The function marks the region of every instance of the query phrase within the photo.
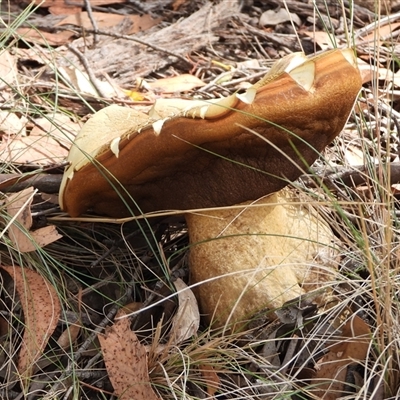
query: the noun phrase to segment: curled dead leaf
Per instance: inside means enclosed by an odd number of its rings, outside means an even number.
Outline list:
[[[31,231],[33,221],[30,208],[33,200],[34,193],[34,189],[31,187],[19,192],[11,195],[7,198],[6,203],[7,211],[12,222],[8,229],[10,239],[20,252],[28,252],[33,251],[57,240],[63,237],[57,231],[56,226],[50,225]]]
[[[174,283],[178,296],[179,307],[173,319],[172,328],[170,335],[172,338],[173,343],[178,344],[191,337],[196,334],[199,328],[200,320],[200,313],[199,313],[197,301],[191,289],[179,278]]]

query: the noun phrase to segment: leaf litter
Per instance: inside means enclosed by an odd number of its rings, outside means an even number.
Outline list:
[[[398,291],[398,253],[384,250],[397,247],[397,227],[398,209],[398,193],[393,189],[391,213],[386,214],[381,197],[386,178],[392,188],[400,181],[397,173],[399,133],[396,123],[399,108],[396,78],[398,69],[392,55],[397,53],[398,19],[375,15],[375,9],[360,1],[354,8],[354,25],[359,62],[365,74],[363,98],[369,99],[352,117],[342,135],[326,152],[327,166],[318,161],[314,170],[322,169],[321,180],[329,186],[336,201],[340,203],[340,212],[330,203],[332,198],[312,189],[311,195],[323,199],[319,211],[333,227],[342,244],[338,282],[333,285],[331,303],[324,308],[302,297],[283,307],[280,319],[271,322],[263,310],[250,322],[248,331],[235,335],[210,328],[201,323],[188,280],[188,268],[185,254],[188,243],[185,223],[178,219],[144,224],[128,223],[120,227],[94,220],[64,223],[54,212],[52,221],[46,219],[47,209],[41,201],[32,203],[34,191],[14,195],[22,201],[17,204],[9,194],[5,209],[14,221],[3,234],[2,265],[12,265],[23,256],[6,246],[6,239],[11,241],[13,248],[27,251],[21,267],[3,267],[14,275],[26,327],[40,325],[38,338],[28,329],[15,363],[25,382],[37,378],[37,391],[49,396],[80,386],[75,395],[86,398],[114,393],[122,398],[176,398],[176,393],[202,398],[222,395],[228,398],[274,398],[300,392],[304,398],[338,398],[344,394],[351,396],[370,396],[372,391],[383,398],[393,397],[400,387],[398,349],[397,310],[391,300]],[[58,46],[55,51],[36,45],[2,53],[0,59],[1,76],[5,84],[1,91],[4,111],[15,120],[2,128],[3,163],[10,172],[22,175],[44,165],[57,165],[64,159],[71,140],[89,113],[117,100],[112,91],[105,91],[106,97],[100,96],[91,77],[129,93],[135,90],[142,96],[117,98],[128,106],[146,109],[157,96],[178,95],[200,97],[226,96],[265,73],[272,61],[289,52],[301,50],[290,21],[299,23],[300,42],[308,53],[346,43],[343,17],[336,3],[316,8],[301,0],[286,2],[290,14],[256,0],[241,8],[226,1],[216,8],[206,2],[194,1],[158,2],[154,0],[142,4],[141,14],[150,21],[163,23],[133,35],[131,23],[118,23],[117,10],[138,16],[121,1],[114,10],[103,8],[104,21],[115,21],[113,26],[97,26],[99,34],[97,44],[90,25],[60,25],[70,13],[82,12],[86,20],[90,13],[83,5],[71,7],[62,2],[53,3],[52,14],[32,15],[36,30],[15,30],[15,39]],[[44,352],[51,337],[86,374],[74,371],[76,381],[67,388],[58,386],[56,380],[41,383],[39,370],[32,367]],[[52,272],[64,286],[66,299],[44,277],[49,272],[44,268],[32,278],[31,264],[46,265],[52,260]],[[94,90],[70,81],[58,81],[60,68],[71,68],[90,81]],[[132,318],[109,319],[110,305],[121,307],[134,303]],[[60,355],[56,364],[46,367],[58,377],[69,369]],[[178,292],[178,307],[164,299],[175,294],[166,286],[172,280]],[[391,160],[391,174],[385,176],[380,160]],[[379,181],[371,168],[362,170],[360,165],[371,161],[378,169]],[[67,109],[72,118],[53,113],[54,108]],[[272,12],[281,16],[279,20],[259,21]],[[94,330],[104,356],[98,361],[99,346],[90,334]],[[35,237],[43,225],[53,231]],[[18,395],[21,389],[14,385],[7,395]],[[383,326],[389,326],[385,336],[376,336]],[[59,306],[66,312],[66,321],[61,322]],[[374,39],[379,40],[380,54],[375,54]],[[3,331],[16,329],[11,324],[3,323]],[[43,315],[36,312],[43,304],[47,311]],[[37,107],[49,118],[37,117]],[[392,16],[399,5],[392,1]],[[149,84],[137,87],[138,78]],[[80,51],[73,53],[67,44],[71,44]],[[393,227],[389,234],[381,227]],[[371,81],[380,85],[375,92]],[[328,14],[332,25],[325,25]],[[191,77],[187,87],[185,73]],[[377,293],[384,286],[388,292]],[[373,23],[379,16],[381,24]]]

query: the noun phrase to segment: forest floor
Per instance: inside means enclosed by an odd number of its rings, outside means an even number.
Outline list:
[[[0,237],[0,398],[5,399],[316,399],[395,399],[400,397],[400,228],[400,48],[397,37],[400,30],[400,2],[368,1],[248,0],[130,0],[95,0],[89,1],[37,0],[30,4],[15,1],[1,2],[0,51],[0,178],[2,225]],[[60,209],[58,194],[69,150],[82,126],[98,111],[114,103],[147,114],[159,99],[217,99],[243,92],[262,78],[276,61],[296,51],[311,55],[351,47],[355,52],[363,86],[345,127],[314,164],[286,189],[326,227],[332,236],[333,253],[321,254],[311,262],[325,266],[335,264],[318,296],[306,296],[305,287],[279,306],[256,309],[239,331],[228,317],[226,324],[210,324],[210,318],[218,322],[219,314],[204,316],[205,297],[225,299],[233,289],[232,279],[219,294],[212,288],[197,291],[193,286],[188,228],[181,211],[119,219],[91,213],[72,218]],[[105,132],[100,123],[93,134],[93,143]],[[231,299],[239,309],[241,296]],[[345,83],[331,79],[332,88]],[[241,265],[245,272],[255,266]],[[271,291],[280,288],[271,282]]]

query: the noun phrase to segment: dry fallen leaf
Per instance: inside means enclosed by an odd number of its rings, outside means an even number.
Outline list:
[[[0,52],[0,74],[1,80],[0,78],[1,86],[5,84],[11,86],[16,83],[17,79],[17,61],[16,57],[10,54],[8,50],[5,49]]]
[[[81,127],[78,123],[71,121],[69,117],[60,113],[54,113],[34,120],[34,126],[29,136],[26,135],[25,126],[25,122],[20,120],[15,114],[8,113],[0,111],[0,131],[9,134],[4,137],[0,146],[0,161],[8,163],[19,163],[21,164],[30,163],[42,165],[53,164],[63,161],[67,155],[72,142]]]
[[[65,31],[54,33],[39,30],[36,28],[18,28],[17,32],[22,38],[28,42],[32,43],[43,44],[41,45],[59,46],[64,45],[70,42],[74,34],[73,32]]]
[[[297,14],[288,12],[285,8],[281,7],[277,11],[273,10],[268,10],[264,12],[261,16],[259,21],[259,25],[263,27],[266,26],[274,26],[285,22],[292,21],[298,26],[301,26],[301,20]]]
[[[198,367],[207,387],[207,394],[210,396],[214,396],[214,394],[218,391],[221,384],[221,383],[220,379],[213,366],[211,365],[205,364]]]
[[[149,82],[148,85],[152,90],[163,93],[186,92],[198,87],[204,86],[206,84],[201,80],[193,75],[187,74],[183,74],[178,76],[167,78],[163,78],[153,82]]]
[[[16,114],[6,111],[0,111],[0,134],[7,135],[16,135],[18,134],[22,136],[26,136],[26,128],[25,130],[26,121],[20,118]]]
[[[76,340],[80,332],[81,332],[82,326],[78,319],[74,321],[75,322],[70,323],[62,333],[59,338],[58,337],[57,344],[61,347],[59,348],[66,349],[71,348],[71,347]]]
[[[34,194],[34,189],[31,187],[19,192],[11,195],[6,199],[7,211],[11,219],[15,217],[14,221],[10,226],[8,230],[10,239],[20,252],[28,252],[33,251],[57,240],[62,237],[57,231],[55,226],[50,225],[33,231],[30,231],[33,222],[30,208]]]
[[[199,313],[197,301],[193,293],[183,281],[178,278],[174,283],[177,293],[178,291],[179,306],[172,322],[172,329],[170,335],[173,340],[173,343],[178,344],[191,337],[196,334],[199,328],[200,320],[200,313]]]
[[[353,315],[347,322],[343,328],[343,331],[337,340],[337,343],[330,348],[328,353],[319,361],[316,367],[317,370],[315,378],[312,383],[316,389],[312,391],[317,398],[325,400],[335,400],[342,395],[346,381],[347,368],[352,365],[356,364],[358,361],[362,362],[366,360],[371,340],[371,333],[367,324],[357,315]]]
[[[63,15],[76,14],[82,11],[82,7],[84,7],[84,1],[79,2],[79,1],[70,2],[67,0],[34,0],[34,4],[41,7],[48,7],[51,14],[56,15]],[[125,3],[127,0],[91,0],[91,6],[102,6],[106,5],[111,4]]]
[[[358,67],[360,71],[362,78],[362,82],[365,83],[369,82],[374,79],[383,80],[389,83],[393,82],[394,78],[394,75],[392,71],[386,68],[374,66],[372,62],[367,62],[360,58],[357,58]]]
[[[385,37],[393,35],[395,30],[397,30],[400,26],[400,22],[395,22],[397,23],[393,23],[382,26],[378,24],[377,25],[376,29],[375,29],[370,33],[366,36],[360,36],[357,41],[357,44],[364,44],[367,42],[371,42],[376,43],[380,38],[385,39]]]
[[[175,11],[176,11],[188,0],[174,0],[172,5],[172,9]]]
[[[45,134],[48,134],[55,138],[59,140],[61,144],[70,147],[73,140],[80,130],[82,125],[78,123],[73,121],[65,114],[56,112],[42,117],[36,118],[33,120],[34,126],[30,132],[30,136],[41,136]]]
[[[18,370],[25,384],[29,380],[34,364],[40,357],[49,339],[53,333],[57,325],[61,311],[61,305],[56,291],[52,285],[39,274],[35,271],[17,266],[2,266],[1,268],[7,272],[14,281],[15,287],[19,297],[24,316],[24,322],[25,328],[23,336],[22,344],[18,359]]]
[[[347,144],[349,145],[346,145],[344,154],[346,163],[351,166],[356,166],[363,165],[365,161],[365,155],[363,151],[362,150],[361,146],[362,145],[358,146],[351,144]]]
[[[87,74],[74,66],[68,67],[59,67],[58,71],[63,77],[72,86],[78,91],[84,93],[92,95],[90,96],[98,97],[99,95],[98,91]],[[108,81],[100,80],[96,80],[96,85],[101,91],[102,95],[108,98],[116,97],[120,97],[121,94],[123,94],[123,90],[121,89],[110,79]]]
[[[0,146],[0,158],[1,162],[10,163],[43,165],[56,164],[62,162],[66,157],[68,153],[67,147],[61,145],[59,140],[56,139],[49,135],[35,136],[37,135],[27,136],[18,135],[3,140]]]
[[[160,22],[160,18],[154,19],[149,15],[123,15],[99,12],[92,12],[93,16],[99,29],[108,29],[122,23],[124,20],[129,19],[131,23],[130,29],[124,33],[131,34],[146,30]],[[77,14],[70,15],[55,25],[57,26],[68,25],[74,25],[88,29],[92,29],[93,27],[92,23],[87,13],[88,12],[81,12]]]
[[[114,389],[115,393],[120,400],[160,400],[151,387],[148,368],[147,356],[145,346],[140,343],[136,335],[130,328],[130,320],[126,317],[118,320],[113,326],[107,327],[104,334],[99,334],[98,337],[109,377]]]
[[[309,37],[323,50],[333,49],[334,48],[334,44],[333,40],[332,35],[327,33],[328,32],[320,31],[311,32],[304,30],[305,31],[301,31],[301,33]]]

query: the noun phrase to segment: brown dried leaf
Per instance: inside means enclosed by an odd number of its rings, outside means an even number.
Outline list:
[[[29,61],[35,61],[38,65],[43,66],[45,65],[47,61],[50,61],[51,57],[50,53],[55,51],[47,48],[41,48],[40,53],[34,45],[29,48],[14,48],[15,56],[17,60],[21,60],[21,59]]]
[[[328,34],[327,32],[321,31],[310,32],[305,30],[301,32],[301,33],[311,38],[322,50],[326,50],[331,49],[333,48],[332,35]]]
[[[56,241],[62,237],[58,232],[55,226],[53,225],[48,225],[48,226],[41,228],[31,232],[32,241],[35,243],[35,250],[39,247],[41,248],[55,241]],[[24,250],[27,251],[33,251],[31,250]],[[23,248],[22,250],[19,251],[23,251]]]
[[[362,77],[362,82],[365,83],[369,82],[374,79],[387,81],[388,82],[393,82],[394,78],[394,75],[392,71],[386,68],[374,66],[372,61],[368,60],[366,63],[362,58],[358,58],[357,61],[359,70]]]
[[[55,289],[51,284],[35,271],[17,266],[1,266],[11,277],[14,281],[16,290],[19,296],[24,315],[24,320],[25,328],[21,348],[18,359],[18,370],[22,377],[25,381],[29,380],[34,364],[40,357],[49,339],[53,333],[57,325],[61,311],[61,307],[59,299]]]
[[[72,37],[74,36],[74,32],[64,31],[54,33],[43,31],[39,31],[36,27],[35,29],[31,28],[18,28],[17,33],[27,41],[31,43],[43,44],[44,45],[59,46],[64,45],[70,42]]]
[[[214,396],[218,389],[219,391],[220,383],[221,385],[220,379],[213,366],[205,364],[206,365],[201,365],[200,364],[199,369],[207,387],[207,394],[210,396]]]
[[[348,165],[353,166],[363,165],[365,156],[364,152],[362,150],[361,146],[357,146],[352,144],[348,144],[346,147],[345,152],[345,159]]]
[[[41,7],[84,7],[85,5],[83,1],[74,1],[72,5],[71,4],[68,0],[34,0],[33,3]],[[127,1],[125,0],[91,0],[91,5],[94,6],[102,6],[112,4],[124,3]]]
[[[173,340],[173,343],[178,344],[196,334],[199,328],[200,320],[200,315],[196,298],[193,293],[183,281],[178,278],[174,283],[176,289],[178,294],[179,303],[179,307],[173,319],[171,333],[170,335]]]
[[[94,97],[98,97],[98,90],[96,89],[97,86],[101,91],[103,96],[109,98],[116,97],[120,97],[122,94],[124,98],[125,96],[123,90],[108,77],[108,81],[98,80],[96,82],[96,87],[94,85],[87,73],[73,66],[67,67],[59,67],[58,72],[77,90],[83,93],[88,94]]]
[[[154,19],[149,15],[121,15],[109,13],[97,12],[92,12],[93,16],[97,23],[99,29],[106,29],[111,28],[122,23],[126,19],[130,19],[132,27],[125,34],[133,34],[150,28],[160,22],[160,19]],[[66,25],[68,24],[74,25],[88,29],[94,28],[86,11],[76,14],[70,15],[55,25],[57,26]]]
[[[24,120],[19,118],[16,114],[6,111],[0,111],[0,133],[7,135],[15,135],[19,134],[22,136],[26,135],[25,122]]]
[[[259,25],[263,27],[266,26],[274,26],[285,22],[292,21],[298,26],[301,26],[301,20],[297,14],[288,12],[285,8],[281,7],[277,11],[273,10],[268,10],[264,12],[261,16],[259,21]]]
[[[130,328],[130,322],[128,318],[122,318],[116,322],[113,326],[106,328],[105,334],[99,334],[98,336],[108,374],[116,394],[120,400],[159,400],[159,398],[152,389],[149,378],[147,356],[145,348],[139,341],[136,335]]]
[[[63,161],[68,154],[68,150],[64,147],[60,145],[59,141],[48,135],[36,136],[19,136],[11,138],[8,140],[4,140],[0,146],[0,158],[1,162],[10,163],[46,165],[59,163]]]
[[[365,44],[366,42],[370,42],[375,43],[381,38],[384,40],[389,36],[393,35],[395,30],[397,30],[400,26],[400,22],[394,22],[396,23],[392,23],[382,26],[379,24],[377,24],[377,27],[370,33],[366,36],[360,36],[357,41],[358,43],[356,44]]]
[[[172,9],[175,11],[176,11],[188,0],[174,0],[172,5]]]
[[[341,336],[337,344],[333,345],[330,350],[320,361],[317,366],[317,372],[313,384],[316,388],[313,394],[317,397],[324,400],[336,400],[342,394],[346,380],[346,375],[348,367],[366,359],[371,339],[371,334],[368,326],[358,315],[353,315],[345,325]]]
[[[60,336],[57,341],[57,343],[62,349],[66,349],[71,347],[71,346],[76,340],[81,330],[82,326],[78,320],[76,320],[76,321],[68,325],[66,329],[64,330]]]
[[[11,195],[6,199],[7,211],[11,218],[15,217],[14,221],[10,226],[8,230],[10,238],[20,252],[28,252],[36,250],[38,247],[42,247],[57,240],[62,237],[57,231],[55,227],[51,225],[38,229],[34,231],[30,231],[33,222],[30,208],[34,194],[34,189],[31,187],[19,192]]]
[[[38,136],[49,135],[60,142],[60,144],[68,148],[70,147],[72,142],[75,138],[75,137],[81,129],[82,125],[76,122],[71,121],[71,120],[67,115],[60,113],[54,113],[48,116],[34,119],[34,125],[30,133],[30,136]]]

